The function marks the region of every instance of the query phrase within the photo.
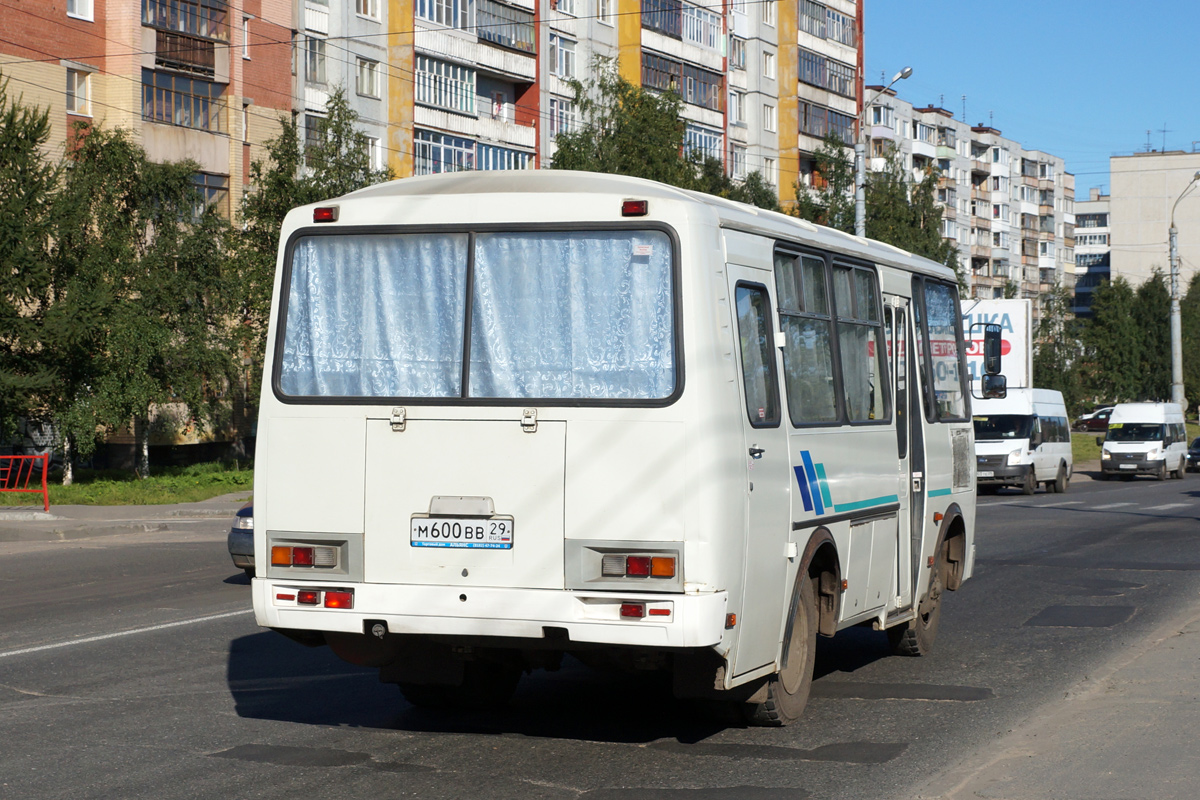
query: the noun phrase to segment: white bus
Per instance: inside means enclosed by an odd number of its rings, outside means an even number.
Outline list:
[[[816,637],[861,624],[886,631],[896,651],[917,656],[934,643],[944,591],[956,589],[973,572],[975,497],[973,437],[957,286],[951,269],[906,252],[777,214],[639,179],[583,173],[535,171],[445,175],[395,181],[291,212],[283,225],[258,429],[255,488],[256,560],[253,600],[257,623],[373,668],[418,705],[494,703],[508,698],[523,671],[557,667],[565,653],[589,663],[671,671],[677,695],[715,697],[741,705],[752,724],[783,725],[798,718],[810,692]]]

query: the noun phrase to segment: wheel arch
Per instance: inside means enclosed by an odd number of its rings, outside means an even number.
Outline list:
[[[945,512],[940,526],[938,540],[934,552],[936,558],[945,548],[948,565],[946,580],[946,588],[953,591],[961,586],[966,567],[967,549],[966,523],[961,507],[956,503],[951,503]]]

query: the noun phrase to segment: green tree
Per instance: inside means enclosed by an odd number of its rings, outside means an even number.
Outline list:
[[[46,359],[42,330],[45,321],[51,277],[50,251],[61,168],[46,156],[45,149],[50,137],[49,111],[24,105],[21,98],[9,99],[7,80],[0,79],[0,443],[8,441],[6,433],[17,416],[38,415],[37,398],[52,388],[55,374]]]
[[[80,124],[62,192],[63,209],[55,235],[53,303],[47,315],[46,348],[55,354],[56,389],[47,400],[66,439],[67,467],[63,482],[69,482],[71,457],[91,451],[97,428],[112,429],[133,421],[139,447],[138,475],[148,475],[149,412],[154,405],[185,403],[198,427],[209,421],[214,395],[226,387],[232,366],[227,338],[231,291],[225,266],[225,223],[213,209],[201,209],[193,178],[199,167],[194,162],[154,163],[125,130],[90,129]]]
[[[596,58],[593,63],[593,77],[584,82],[572,81],[572,88],[581,123],[575,131],[558,134],[550,168],[618,174],[654,180],[685,189],[700,191],[773,210],[779,210],[777,194],[759,172],[751,172],[741,184],[728,176],[720,159],[700,156],[685,146],[685,125],[682,115],[683,101],[676,91],[657,92],[632,84],[619,75],[612,59]]]
[[[285,215],[295,207],[331,199],[394,177],[390,168],[373,169],[369,160],[366,135],[357,129],[358,114],[348,105],[341,87],[331,94],[317,140],[306,148],[302,146],[297,124],[289,116],[281,114],[279,135],[267,142],[267,159],[254,161],[250,168],[250,190],[245,194],[240,212],[241,230],[232,232],[228,247],[232,254],[231,269],[237,275],[238,295],[236,310],[238,350],[248,362],[249,387],[236,382],[234,391],[247,393],[237,400],[249,407],[258,395],[280,232]]]
[[[1074,413],[1084,399],[1081,371],[1082,348],[1079,339],[1079,324],[1070,314],[1074,298],[1066,287],[1059,287],[1044,296],[1035,337],[1036,344],[1033,359],[1033,386],[1061,391],[1066,405]]]
[[[840,136],[831,131],[824,138],[814,156],[816,162],[815,183],[820,185],[816,188],[810,188],[796,182],[796,204],[793,211],[800,218],[850,233],[855,230],[854,167],[851,153]]]
[[[1185,396],[1188,402],[1188,409],[1194,414],[1200,407],[1200,271],[1192,275],[1186,294],[1181,301],[1181,339],[1183,359],[1183,373]]]
[[[1162,272],[1155,268],[1150,279],[1137,288],[1133,315],[1141,333],[1140,360],[1138,374],[1142,381],[1137,395],[1139,399],[1155,400],[1170,399],[1171,390],[1171,365],[1169,320],[1170,310],[1170,298],[1166,280]]]
[[[1114,280],[1101,283],[1093,293],[1092,317],[1082,329],[1082,338],[1089,367],[1084,380],[1084,390],[1086,395],[1114,402],[1128,401],[1139,397],[1143,384],[1140,373],[1142,354],[1142,332],[1134,316],[1136,293],[1124,278],[1119,277]]]

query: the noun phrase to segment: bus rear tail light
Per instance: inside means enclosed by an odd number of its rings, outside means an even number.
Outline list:
[[[337,548],[325,546],[272,546],[271,551],[271,566],[296,567],[308,567],[329,568],[337,566]]]
[[[622,603],[620,607],[620,616],[623,618],[629,618],[640,619],[646,616],[645,604],[641,603]]]
[[[324,593],[324,608],[331,608],[352,609],[354,597],[352,591],[328,591]]]
[[[675,578],[676,570],[676,556],[657,556],[637,554],[607,554],[602,557],[601,566],[602,577],[661,578]]]
[[[312,590],[299,590],[296,595],[296,603],[303,605],[320,605],[321,592]]]

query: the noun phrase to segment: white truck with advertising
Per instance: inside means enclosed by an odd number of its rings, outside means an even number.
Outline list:
[[[416,705],[502,703],[528,669],[556,669],[566,652],[589,663],[668,672],[677,695],[713,697],[737,704],[752,724],[783,725],[798,718],[810,692],[817,637],[862,624],[885,632],[896,653],[920,656],[932,647],[945,594],[972,575],[975,552],[975,469],[962,320],[955,274],[945,266],[882,244],[718,198],[629,177],[549,171],[461,173],[399,180],[291,211],[283,224],[268,339],[256,452],[254,610],[259,624],[374,668]],[[989,335],[989,374],[1001,394],[999,329]]]
[[[1013,486],[1021,488],[1025,494],[1033,494],[1039,484],[1045,483],[1048,492],[1066,492],[1073,469],[1073,460],[1069,422],[1062,395],[1059,391],[1031,388],[1008,388],[1006,398],[975,400],[973,406],[977,482],[982,487]]]
[[[1102,444],[1101,461],[1101,476],[1105,479],[1115,476],[1121,476],[1128,479],[1140,474],[1147,474],[1163,481],[1168,475],[1183,479],[1187,468],[1187,436],[1183,412],[1180,404],[1140,402],[1118,404],[1113,409]]]

